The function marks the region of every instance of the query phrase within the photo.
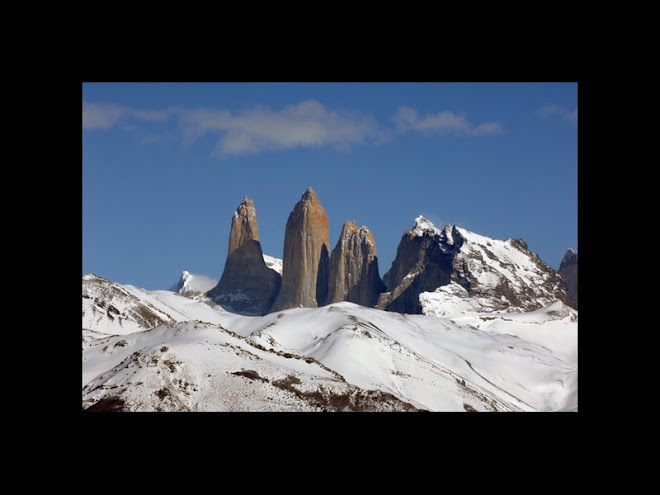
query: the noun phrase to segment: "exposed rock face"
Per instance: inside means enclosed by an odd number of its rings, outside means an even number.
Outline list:
[[[437,232],[429,230],[416,230],[404,232],[397,250],[396,256],[391,268],[384,277],[388,292],[381,294],[376,308],[403,313],[422,313],[422,307],[419,300],[419,295],[426,291],[432,291],[451,282],[454,271],[453,261],[456,253],[462,246],[463,238],[455,227],[451,230]],[[420,224],[416,222],[415,229]]]
[[[568,249],[563,258],[558,272],[564,280],[568,291],[573,299],[577,302],[578,296],[578,253],[572,249]]]
[[[214,301],[235,311],[243,313],[262,315],[268,312],[279,290],[281,283],[281,276],[275,271],[268,268],[265,264],[260,244],[256,212],[253,201],[245,197],[232,217],[228,253],[222,277],[216,286],[207,293]]]
[[[355,221],[346,221],[343,226],[339,240],[332,252],[330,260],[329,286],[327,303],[347,301],[369,307],[373,307],[376,303],[380,294],[386,289],[378,273],[378,261],[375,240],[370,230],[365,226],[358,228]]]
[[[575,305],[556,271],[543,262],[536,254],[529,251],[525,242],[519,239],[495,240],[452,225],[439,230],[430,222],[421,216],[416,219],[413,230],[404,233],[391,268],[384,278],[388,291],[380,296],[377,308],[406,313],[421,313],[439,316],[450,313],[471,313],[501,311],[529,311],[538,309],[559,300],[573,308]]]
[[[281,289],[270,311],[276,311],[296,307],[315,307],[324,305],[327,297],[329,266],[329,229],[327,216],[316,194],[312,189],[308,188],[289,216],[286,226],[284,244],[282,282]]]

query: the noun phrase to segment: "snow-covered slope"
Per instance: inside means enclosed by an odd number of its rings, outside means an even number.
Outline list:
[[[210,277],[203,275],[191,273],[188,271],[184,270],[178,283],[173,286],[171,290],[180,294],[192,294],[205,293],[217,285],[218,281]]]
[[[269,256],[270,255],[263,254],[264,261],[267,267],[275,271],[281,275],[283,267],[283,260]]]
[[[520,314],[464,317],[460,319],[397,314],[358,306],[351,303],[339,303],[321,308],[294,309],[258,319],[235,321],[232,328],[267,347],[313,357],[343,375],[346,380],[363,388],[383,390],[405,399],[417,407],[438,411],[479,410],[573,410],[577,404],[577,328],[575,312],[559,303],[547,311],[522,318]],[[554,344],[555,332],[560,332],[560,343]]]
[[[122,335],[154,327],[166,322],[174,321],[172,317],[148,302],[142,293],[135,294],[130,287],[118,284],[92,274],[83,275],[82,292],[82,328],[103,333]]]
[[[149,291],[129,285],[122,285],[92,274],[83,275],[82,292],[82,328],[105,335],[123,335],[152,328],[165,323],[194,320],[213,323],[224,322],[230,314],[203,296],[193,299],[168,291]]]
[[[437,317],[386,312],[345,302],[319,308],[291,309],[259,317],[235,315],[203,299],[193,299],[166,291],[148,291],[118,284],[93,276],[83,277],[83,406],[99,409],[156,410],[410,410],[411,406],[437,411],[575,410],[577,406],[577,312],[558,302],[536,312]],[[154,327],[153,317],[139,319],[134,315],[156,315],[162,322]],[[112,303],[122,317],[120,326],[116,313],[106,311]]]
[[[416,410],[412,406],[387,393],[362,390],[348,383],[338,374],[312,359],[266,350],[217,325],[190,321],[160,327],[122,337],[109,337],[92,341],[83,351],[83,407],[93,411],[123,410],[132,411],[334,411],[346,410],[395,411]]]

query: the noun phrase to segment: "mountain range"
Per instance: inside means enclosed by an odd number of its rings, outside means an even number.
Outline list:
[[[521,239],[495,240],[450,224],[439,228],[420,215],[402,235],[392,267],[380,278],[375,237],[369,228],[347,220],[332,251],[327,216],[316,193],[309,187],[294,207],[286,225],[282,261],[262,253],[254,201],[245,197],[231,218],[229,248],[223,272],[219,280],[185,271],[170,291],[149,291],[89,274],[83,276],[83,409],[90,411],[418,411],[577,411],[577,252],[557,272],[541,260]]]
[[[523,239],[494,240],[453,225],[438,228],[422,216],[416,218],[411,230],[404,231],[391,267],[380,279],[376,241],[368,226],[359,227],[355,221],[346,221],[335,247],[330,251],[328,217],[316,193],[309,187],[291,212],[286,225],[281,269],[275,270],[266,264],[259,240],[257,216],[254,201],[245,197],[232,216],[227,257],[221,279],[208,293],[209,297],[227,309],[248,315],[263,315],[270,312],[297,307],[318,307],[326,304],[345,301],[400,313],[437,315],[460,308],[466,311],[536,310],[558,299],[570,307],[577,307],[561,276],[530,250]]]

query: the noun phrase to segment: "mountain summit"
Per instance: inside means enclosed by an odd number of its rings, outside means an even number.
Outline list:
[[[315,307],[324,305],[326,300],[328,284],[329,262],[329,227],[327,215],[313,189],[309,187],[303,194],[300,201],[296,204],[288,218],[285,231],[283,258],[282,285],[271,311],[276,311],[296,307]]]
[[[534,253],[530,252],[525,241],[519,239],[495,240],[455,226],[446,225],[443,229],[439,229],[426,218],[418,216],[411,231],[404,232],[391,268],[384,278],[388,291],[381,295],[377,307],[385,310],[409,313],[421,313],[437,316],[495,311],[529,311],[538,309],[559,300],[570,307],[574,304],[559,275]]]
[[[217,303],[229,307],[238,312],[261,315],[268,312],[279,290],[281,279],[279,273],[267,267],[263,255],[260,243],[256,212],[253,200],[245,197],[233,215],[231,223],[228,252],[222,277],[216,286],[206,294]]]

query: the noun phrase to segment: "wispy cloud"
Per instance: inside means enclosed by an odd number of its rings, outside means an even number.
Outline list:
[[[206,134],[219,135],[215,153],[221,155],[230,155],[296,148],[329,146],[344,150],[353,145],[371,141],[375,142],[386,138],[386,131],[379,129],[378,123],[371,116],[339,111],[327,108],[315,100],[308,100],[287,106],[277,112],[263,106],[237,112],[222,109],[202,108],[193,109],[176,107],[160,110],[133,109],[112,104],[83,103],[83,129],[107,129],[121,124],[130,119],[145,121],[163,121],[173,117],[177,120],[181,131],[183,144],[187,146]]]
[[[129,108],[113,104],[97,103],[89,103],[85,102],[83,105],[83,129],[108,129],[118,124],[120,120],[131,112]]]
[[[553,117],[557,117],[564,121],[572,124],[577,125],[578,113],[578,109],[571,110],[557,105],[551,104],[547,104],[539,108],[535,113],[536,116],[543,118]]]
[[[451,111],[447,110],[434,114],[426,114],[422,116],[413,108],[406,106],[402,106],[397,109],[392,119],[396,127],[399,132],[416,131],[425,134],[447,134],[477,136],[500,134],[504,133],[502,127],[498,122],[485,122],[478,125],[472,124],[464,113],[457,114]]]
[[[156,131],[153,126],[169,120],[177,125],[177,138],[185,147],[208,135],[215,136],[217,140],[213,151],[215,155],[228,156],[277,150],[330,147],[344,151],[358,144],[380,144],[398,133],[414,131],[426,134],[447,134],[471,136],[484,136],[504,133],[502,127],[498,122],[486,122],[475,125],[463,113],[459,114],[447,110],[434,114],[420,115],[417,110],[406,106],[399,107],[393,116],[394,128],[382,127],[371,115],[328,108],[313,98],[275,110],[261,106],[237,111],[207,107],[191,108],[176,106],[160,109],[133,108],[109,103],[83,102],[83,130],[104,130],[115,128],[132,131],[146,132],[140,143],[155,143],[168,141],[173,137]]]
[[[379,131],[377,122],[371,117],[337,111],[326,108],[316,100],[307,100],[300,103],[288,106],[279,111],[275,111],[262,107],[235,113],[224,110],[214,110],[204,109],[185,111],[180,116],[185,141],[190,142],[207,133],[222,133],[221,137],[217,144],[216,152],[221,155],[226,155],[303,147],[315,147],[330,146],[342,149],[378,138]]]

